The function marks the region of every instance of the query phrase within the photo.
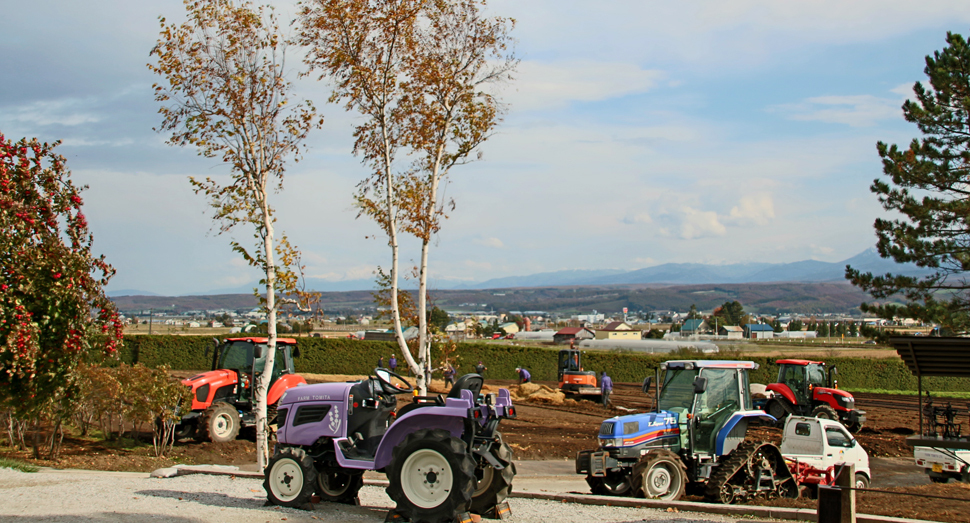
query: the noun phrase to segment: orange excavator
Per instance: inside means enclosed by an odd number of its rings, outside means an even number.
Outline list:
[[[586,399],[598,402],[602,401],[602,392],[597,383],[596,373],[592,371],[585,371],[581,365],[581,351],[572,348],[560,350],[558,361],[558,378],[560,391],[567,395],[581,399]]]

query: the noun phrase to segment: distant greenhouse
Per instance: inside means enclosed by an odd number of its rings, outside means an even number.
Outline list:
[[[715,343],[695,340],[674,341],[650,339],[643,340],[583,340],[578,343],[578,347],[589,349],[617,349],[630,350],[636,352],[659,353],[667,353],[682,349],[695,349],[707,353],[715,353],[719,351],[719,347]]]
[[[548,330],[521,332],[514,333],[514,339],[519,340],[537,341],[550,342],[554,341],[555,330],[547,329]]]

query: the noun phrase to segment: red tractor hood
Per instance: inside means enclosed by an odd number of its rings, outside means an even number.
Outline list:
[[[843,390],[825,387],[815,387],[813,390],[813,394],[817,396],[821,394],[830,394],[834,396],[840,396],[845,398],[848,400],[854,400],[854,397],[848,392]]]
[[[216,390],[227,385],[235,385],[238,381],[237,374],[234,370],[220,369],[202,373],[183,380],[182,384],[189,387],[193,393],[192,406],[192,410],[198,410],[207,408],[212,402],[212,398]],[[199,388],[208,386],[203,390],[204,394],[200,394]]]

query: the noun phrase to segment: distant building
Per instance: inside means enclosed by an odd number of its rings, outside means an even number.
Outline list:
[[[514,322],[507,322],[499,325],[499,328],[507,334],[513,334],[519,332],[519,326]]]
[[[681,337],[705,333],[709,334],[712,330],[705,320],[701,319],[689,319],[684,321],[680,331]]]
[[[567,327],[556,332],[553,337],[554,343],[559,344],[568,344],[572,341],[577,341],[593,339],[596,337],[595,333],[590,329],[583,327]]]
[[[729,339],[744,339],[744,329],[739,326],[721,326],[718,330],[718,335],[727,337]]]
[[[625,322],[616,321],[608,324],[603,329],[597,329],[595,333],[595,339],[622,339],[637,340],[641,339],[641,334],[639,330],[635,330]]]
[[[746,324],[744,327],[745,338],[752,339],[760,339],[773,338],[775,335],[774,330],[771,325],[765,324]]]

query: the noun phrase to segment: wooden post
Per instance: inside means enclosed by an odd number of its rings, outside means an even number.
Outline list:
[[[850,489],[854,487],[855,465],[842,463],[835,466],[840,470],[833,486],[819,486],[818,499],[817,519],[818,523],[856,523],[855,510],[856,503],[855,491]]]

